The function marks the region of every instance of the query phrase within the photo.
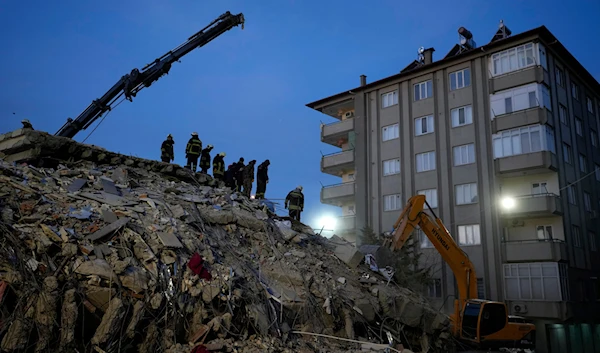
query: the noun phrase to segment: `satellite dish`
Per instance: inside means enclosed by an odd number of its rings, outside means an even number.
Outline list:
[[[418,50],[419,55],[420,54],[423,54],[425,49],[424,47],[420,47]]]

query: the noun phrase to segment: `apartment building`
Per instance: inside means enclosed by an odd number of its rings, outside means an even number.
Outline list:
[[[337,120],[320,128],[322,141],[340,148],[340,152],[322,157],[322,172],[342,177],[339,184],[323,187],[321,201],[342,207],[341,234],[360,242],[360,229],[368,225],[378,232],[390,231],[406,201],[412,195],[422,193],[476,267],[479,295],[487,299],[505,301],[511,314],[534,320],[538,329],[538,352],[600,352],[600,252],[600,150],[599,139],[600,85],[545,26],[514,35],[502,22],[490,42],[482,46],[476,46],[473,34],[461,27],[459,41],[441,60],[433,61],[434,48],[419,49],[419,57],[398,74],[370,83],[361,75],[360,86],[306,105]],[[449,311],[456,292],[454,277],[423,234],[417,234],[428,265],[434,266],[434,280],[426,292],[434,304]]]

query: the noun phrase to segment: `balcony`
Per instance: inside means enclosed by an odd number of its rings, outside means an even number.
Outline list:
[[[566,261],[568,260],[567,249],[564,241],[554,239],[531,239],[533,240],[510,241],[503,242],[504,248],[504,258],[506,262],[514,263],[521,262],[555,262]]]
[[[351,231],[355,230],[356,226],[356,216],[352,215],[350,216],[343,216],[338,218],[337,223],[336,230],[338,230],[342,232],[347,231]]]
[[[489,91],[491,95],[497,92],[515,87],[525,85],[533,82],[550,84],[550,78],[548,72],[541,66],[531,66],[521,70],[515,71],[502,75],[490,78],[489,83]]]
[[[339,206],[345,203],[349,202],[354,201],[355,189],[355,182],[347,182],[328,186],[324,186],[321,191],[321,202],[325,204],[329,204]]]
[[[539,151],[530,153],[511,156],[499,158],[494,160],[496,173],[506,177],[528,175],[532,174],[545,173],[558,170],[558,163],[556,155],[549,151]]]
[[[546,124],[548,121],[548,114],[552,114],[544,107],[535,107],[528,109],[522,110],[506,114],[495,116],[491,123],[492,129],[492,134],[496,134],[498,131],[514,129],[523,126],[538,124]]]
[[[539,194],[520,196],[514,198],[515,203],[513,208],[501,208],[501,215],[508,218],[515,217],[538,217],[559,216],[563,214],[563,209],[560,196],[550,193],[543,194]]]
[[[354,170],[354,150],[348,150],[323,156],[321,162],[321,172],[329,174],[336,176],[340,176],[345,171]]]
[[[347,141],[348,137],[348,133],[354,130],[354,118],[343,120],[329,124],[321,126],[321,141],[328,144],[339,147],[341,146],[340,140],[344,140]]]

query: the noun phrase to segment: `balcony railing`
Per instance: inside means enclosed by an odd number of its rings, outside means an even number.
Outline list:
[[[321,162],[321,170],[322,172],[334,175],[340,175],[342,171],[354,169],[354,149],[339,152],[326,155],[323,156]]]
[[[321,141],[335,146],[339,146],[339,140],[341,139],[347,141],[348,137],[348,133],[354,130],[354,118],[344,120],[340,121],[321,126]]]
[[[527,240],[514,240],[504,241],[505,262],[546,262],[544,261],[554,262],[567,261],[568,257],[566,245],[563,240],[555,239],[531,239]]]
[[[490,78],[489,83],[489,90],[491,94],[500,91],[524,85],[535,82],[540,83],[544,83],[550,84],[550,80],[549,73],[540,65],[535,65]]]
[[[321,202],[323,203],[339,205],[354,199],[355,189],[355,183],[353,182],[349,182],[325,186],[321,189]]]
[[[491,123],[492,129],[492,134],[495,134],[499,131],[512,129],[524,126],[538,124],[546,124],[549,120],[549,116],[551,113],[545,107],[538,105],[525,109],[494,116],[494,117]]]
[[[525,171],[530,174],[541,173],[545,173],[558,170],[558,163],[557,156],[549,151],[544,150],[540,151],[503,157],[494,160],[495,168],[496,173],[505,176],[516,176],[523,175]]]
[[[539,194],[523,195],[512,197],[514,200],[514,206],[509,208],[503,206],[500,213],[504,216],[512,217],[527,216],[542,216],[563,215],[563,209],[560,196],[552,193],[541,193]]]

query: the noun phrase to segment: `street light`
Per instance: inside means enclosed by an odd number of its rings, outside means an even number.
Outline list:
[[[515,207],[516,203],[514,198],[510,197],[505,197],[501,200],[501,204],[504,209],[511,209]]]

